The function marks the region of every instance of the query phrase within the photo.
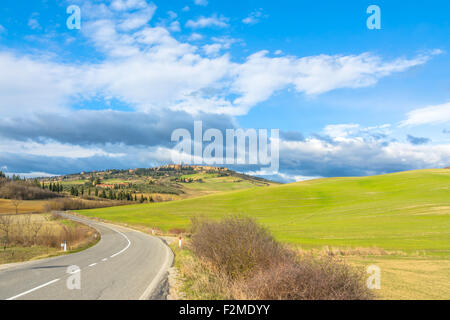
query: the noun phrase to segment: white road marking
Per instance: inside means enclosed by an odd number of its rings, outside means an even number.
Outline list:
[[[35,291],[47,286],[48,286],[59,281],[60,280],[59,278],[54,280],[53,280],[44,284],[34,288],[22,293],[7,299],[5,300],[13,300],[17,298],[21,297]]]
[[[128,243],[126,247],[120,251],[110,256],[110,258],[113,258],[123,253],[124,252],[130,247],[131,243],[131,242],[127,236],[121,232],[113,228],[102,223],[99,224],[102,225],[102,226],[110,229],[118,233],[124,237],[127,241]],[[69,216],[69,219],[77,220],[83,223],[90,224],[85,222],[87,220],[78,218],[79,219],[73,219],[73,216]],[[92,223],[95,224],[97,223]]]
[[[110,258],[113,258],[119,255],[124,252],[130,247],[131,243],[131,242],[127,236],[121,232],[118,231],[114,229],[113,230],[120,234],[128,241],[128,245],[123,249],[117,253],[110,256]]]
[[[7,299],[5,300],[13,300],[45,287],[50,285],[59,281],[60,280],[59,278],[34,288],[22,293]],[[113,258],[121,254],[127,250],[130,246],[131,242],[127,236],[121,232],[116,230],[113,228],[106,226],[102,223],[101,225],[110,229],[118,233],[124,237],[127,241],[128,243],[126,247],[117,253],[112,255],[110,258]],[[92,263],[94,264],[89,265],[89,267],[92,267],[98,264],[96,263]],[[101,261],[106,261],[109,259],[105,258]],[[76,272],[74,273],[81,272],[81,269]],[[78,219],[71,219],[74,220],[80,220]],[[69,217],[72,218],[74,217]]]

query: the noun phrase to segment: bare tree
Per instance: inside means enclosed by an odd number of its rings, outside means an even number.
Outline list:
[[[36,245],[37,243],[37,237],[39,233],[43,226],[43,223],[40,221],[34,220],[36,221],[32,221],[30,225],[29,224],[32,237],[33,244]]]
[[[7,244],[8,246],[10,240],[9,237],[11,229],[12,221],[12,217],[8,215],[0,215],[0,230],[3,231],[4,234],[2,238],[4,246],[4,250],[6,250]]]
[[[18,221],[18,228],[21,236],[21,240],[24,245],[27,245],[31,243],[32,235],[32,219],[31,215],[23,215],[20,220],[19,218]]]
[[[15,208],[16,216],[18,213],[18,207],[22,204],[23,200],[24,199],[20,196],[14,196],[11,200],[12,203]]]

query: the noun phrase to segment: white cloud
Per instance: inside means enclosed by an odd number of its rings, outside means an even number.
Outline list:
[[[324,133],[329,136],[333,138],[344,138],[357,132],[359,132],[360,128],[360,124],[340,124],[338,125],[327,125],[324,129]]]
[[[220,43],[224,49],[229,49],[232,45],[241,41],[240,39],[236,39],[226,36],[222,37],[212,37],[211,40],[217,43]]]
[[[127,10],[140,9],[144,8],[148,6],[147,2],[144,0],[113,0],[111,4],[111,8],[118,11],[123,11]]]
[[[221,50],[228,49],[236,42],[239,40],[227,37],[212,37],[212,40],[216,43],[204,45],[202,48],[205,53],[209,56],[215,56],[219,54]]]
[[[64,144],[53,141],[49,141],[40,143],[32,141],[22,142],[18,142],[2,139],[0,142],[0,153],[6,153],[11,152],[12,149],[16,153],[20,153],[37,156],[59,157],[80,158],[84,158],[96,156],[119,157],[126,156],[122,153],[110,152],[106,152],[100,148],[95,146],[89,147],[83,147],[71,144]]]
[[[222,48],[223,47],[221,44],[217,43],[213,44],[204,45],[202,48],[207,55],[213,55],[213,56],[218,54]]]
[[[242,95],[233,102],[244,108],[252,106],[269,98],[276,91],[292,85],[299,92],[309,95],[317,95],[334,90],[344,88],[357,88],[370,86],[376,84],[382,78],[396,72],[401,72],[413,67],[426,63],[431,56],[421,55],[412,59],[401,58],[388,62],[383,61],[380,57],[367,53],[346,56],[340,55],[322,55],[299,58],[290,56],[270,58],[267,51],[260,51],[248,57],[247,61],[237,67],[237,78],[233,85],[233,90]]]
[[[118,26],[118,29],[126,31],[137,29],[147,24],[152,18],[157,8],[154,4],[150,4],[141,10],[137,12],[133,13],[126,13],[123,17],[123,19]]]
[[[191,41],[197,41],[203,39],[203,36],[201,34],[197,33],[193,33],[189,36],[188,40]]]
[[[213,43],[200,48],[192,44],[180,42],[171,35],[169,28],[148,26],[148,22],[152,17],[156,9],[155,5],[136,0],[114,2],[110,5],[86,3],[82,32],[87,39],[106,56],[105,60],[96,63],[76,64],[53,62],[49,57],[21,56],[11,53],[0,52],[0,96],[0,114],[4,116],[12,113],[45,110],[65,110],[75,103],[97,97],[116,99],[138,111],[163,110],[183,110],[194,113],[202,112],[235,115],[245,114],[249,109],[271,97],[277,91],[290,88],[307,95],[315,95],[342,88],[355,88],[373,85],[380,79],[392,73],[404,71],[411,67],[425,63],[431,56],[422,55],[412,59],[403,58],[387,62],[372,54],[364,53],[357,55],[323,55],[307,57],[284,56],[270,57],[267,51],[256,52],[241,63],[232,62],[229,54],[220,54],[221,50],[227,49],[239,40],[227,37],[212,37]],[[193,33],[191,40],[200,38],[199,34]],[[134,8],[132,15],[123,8]],[[171,31],[178,31],[175,23]]]
[[[176,13],[173,11],[168,11],[169,18],[172,19],[176,19],[178,17],[177,13]]]
[[[33,30],[41,29],[41,27],[37,19],[38,18],[32,17],[28,20],[28,26]]]
[[[267,16],[268,15],[263,15],[263,13],[262,9],[258,9],[251,12],[248,17],[245,18],[241,21],[245,24],[253,25],[259,23],[261,18],[266,18]]]
[[[408,126],[419,125],[432,124],[445,123],[450,122],[450,102],[439,105],[429,106],[423,108],[417,109],[412,111],[407,114],[407,119],[401,122],[399,126]]]
[[[0,75],[0,115],[4,117],[10,115],[32,112],[54,111],[54,112],[66,109],[76,98],[78,94],[86,93],[90,90],[83,83],[82,77],[84,69],[56,63],[49,61],[44,57],[25,57],[16,56],[11,53],[0,52],[0,68],[2,71]]]
[[[19,173],[13,173],[5,172],[5,174],[10,177],[11,177],[14,175],[29,179],[35,178],[48,177],[54,177],[59,175],[55,174],[54,174],[42,172],[37,172]]]
[[[218,17],[217,15],[213,15],[210,17],[201,17],[196,20],[190,20],[186,23],[186,27],[197,29],[198,28],[214,27],[225,28],[229,26],[227,22],[228,22],[228,19],[222,16]]]
[[[177,32],[181,31],[180,24],[178,21],[173,21],[168,28],[168,30],[172,31],[173,32]]]
[[[194,0],[194,2],[196,5],[203,6],[207,6],[208,4],[208,0]]]
[[[375,139],[370,136],[366,136],[356,133],[351,135],[344,134],[345,138],[339,137],[332,137],[325,139],[318,137],[310,137],[302,141],[280,141],[280,152],[281,168],[288,168],[291,174],[311,176],[319,175],[324,176],[348,176],[371,175],[407,170],[430,168],[441,168],[449,165],[450,153],[450,144],[422,145],[413,145],[409,143],[393,142],[389,136],[384,139]]]
[[[275,173],[269,170],[263,169],[256,171],[249,171],[245,172],[245,174],[255,176],[263,177],[267,179],[271,179],[275,181],[281,181],[287,183],[297,182],[304,181],[313,180],[322,178],[324,177],[318,176],[306,176],[291,174],[283,173],[281,172]]]

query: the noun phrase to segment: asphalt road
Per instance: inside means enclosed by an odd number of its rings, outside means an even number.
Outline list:
[[[112,300],[163,299],[164,297],[160,287],[173,260],[173,255],[170,249],[158,238],[125,228],[62,214],[74,220],[82,222],[96,228],[101,234],[101,239],[98,244],[84,251],[78,253],[10,266],[5,269],[0,267],[0,299],[51,300]]]

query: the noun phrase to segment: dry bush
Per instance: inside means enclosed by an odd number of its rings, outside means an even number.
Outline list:
[[[86,200],[67,198],[59,199],[50,201],[45,205],[45,209],[47,212],[54,211],[80,210],[88,209],[101,208],[115,206],[124,205],[128,203],[117,201],[96,201]]]
[[[253,219],[249,218],[232,216],[224,219],[219,222],[194,220],[192,222],[193,227],[192,248],[195,255],[208,261],[218,270],[224,273],[232,279],[244,277],[257,268],[264,267],[276,261],[286,260],[289,255],[288,251],[275,241],[267,230],[256,223]]]
[[[44,219],[33,219],[32,215],[11,216],[3,215],[0,218],[0,238],[5,248],[10,245],[23,247],[40,246],[59,248],[61,244],[65,241],[72,247],[82,242],[90,236],[94,236],[94,232],[88,227],[77,223],[69,226],[56,223],[50,223]]]
[[[60,220],[64,218],[63,217],[57,213],[55,212],[51,212],[50,217],[49,215],[49,220],[52,221]]]
[[[172,228],[174,229],[170,229],[169,232],[168,230],[169,234],[178,235],[185,234],[186,232],[186,230],[181,228]]]
[[[0,215],[0,227],[1,235],[0,239],[2,243],[4,250],[5,250],[7,246],[10,242],[10,237],[12,222],[12,217],[8,215]]]
[[[240,299],[275,300],[369,300],[374,298],[373,293],[366,286],[364,273],[356,270],[342,262],[331,257],[315,258],[311,256],[308,258],[304,258],[299,261],[286,261],[282,263],[272,265],[265,269],[260,269],[255,275],[244,282],[234,286],[233,291],[235,298]]]
[[[184,257],[182,266],[180,269],[180,276],[185,279],[191,279],[188,283],[190,299],[199,300],[229,299],[231,295],[230,289],[231,287],[229,279],[225,276],[213,271],[213,266],[208,262],[193,256]]]
[[[48,246],[46,247],[60,248],[61,243],[68,242],[69,247],[73,247],[80,243],[90,236],[92,236],[92,232],[89,228],[78,224],[72,227],[64,226],[60,229],[56,230],[48,226],[44,227],[40,232],[33,245]]]
[[[201,279],[200,287],[218,297],[225,295],[227,299],[264,300],[365,300],[375,298],[366,286],[364,273],[349,266],[332,256],[323,256],[315,257],[311,254],[300,256],[275,241],[267,230],[256,223],[253,219],[238,217],[228,217],[219,222],[194,219],[193,224],[192,250],[197,258],[197,274]],[[198,282],[192,273],[188,278],[194,279],[194,284]],[[220,274],[212,279],[213,274]],[[196,268],[191,268],[193,274]]]
[[[32,185],[28,182],[24,181],[9,181],[2,184],[0,188],[0,198],[12,199],[31,200],[47,199],[52,198],[60,197],[60,195],[45,189],[42,189],[36,186]]]
[[[61,240],[59,236],[59,234],[55,233],[54,229],[49,226],[45,226],[41,231],[38,239],[38,243],[37,244],[48,247],[59,248],[61,244]]]

